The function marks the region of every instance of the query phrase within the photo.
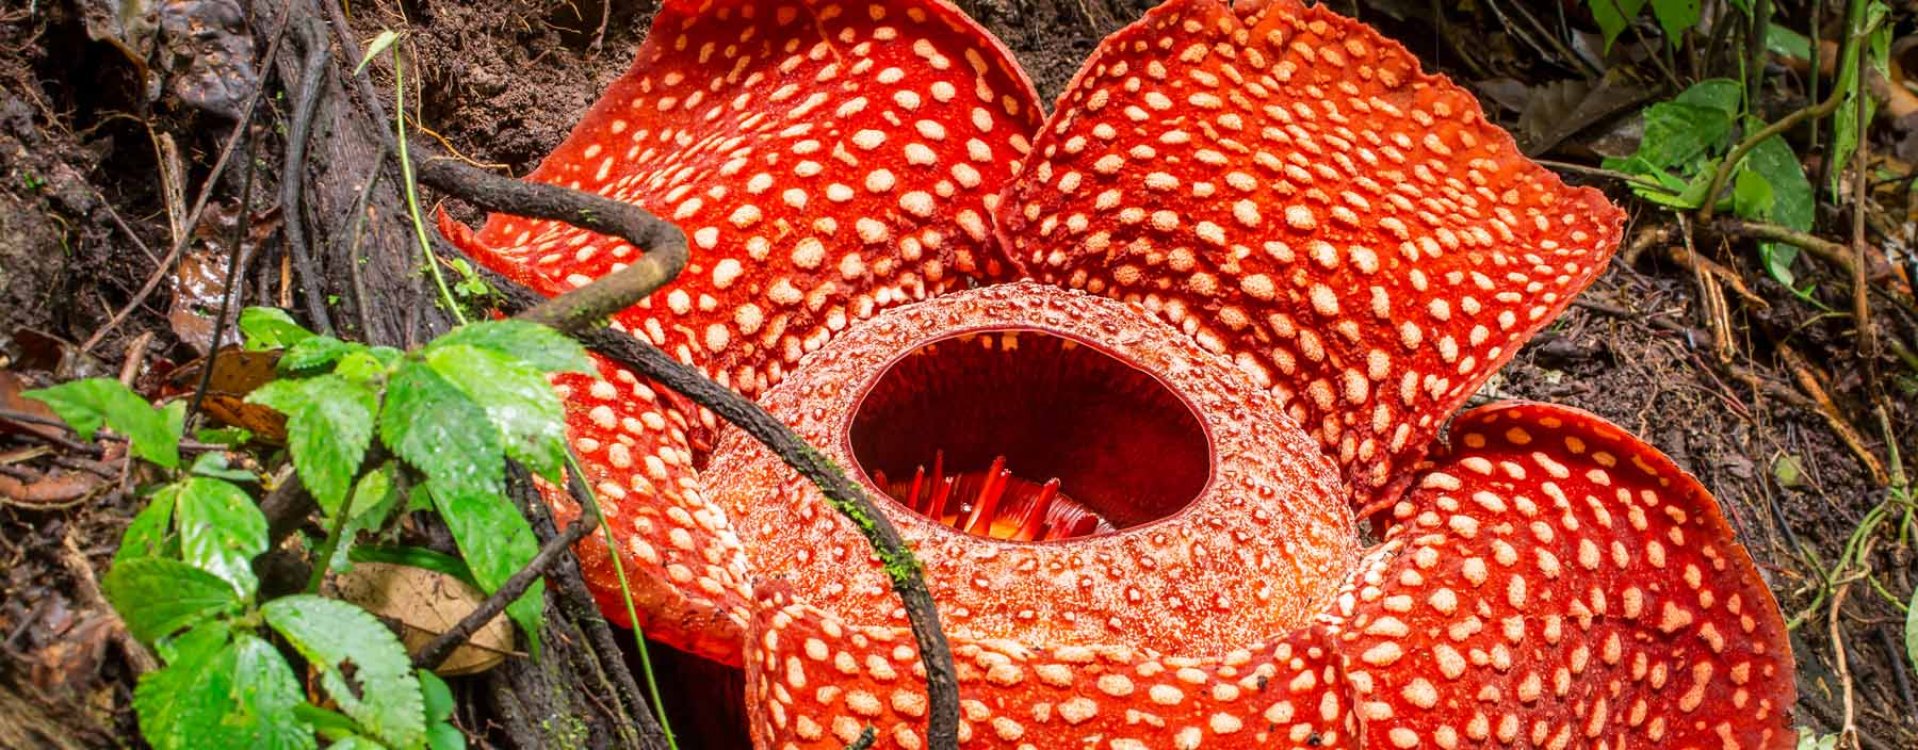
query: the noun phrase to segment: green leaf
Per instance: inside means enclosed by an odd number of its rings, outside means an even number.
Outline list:
[[[1660,170],[1682,169],[1687,175],[1703,171],[1704,160],[1711,152],[1728,146],[1739,107],[1742,92],[1737,83],[1722,78],[1697,83],[1670,101],[1655,104],[1645,109],[1643,134],[1637,151],[1630,157],[1623,159],[1606,159],[1606,167],[1640,175],[1654,175]]]
[[[102,590],[135,637],[149,644],[183,629],[213,618],[239,611],[244,602],[235,594],[233,586],[219,577],[180,561],[159,557],[146,557],[117,562],[102,580]]]
[[[1651,0],[1655,16],[1664,32],[1667,39],[1674,48],[1678,47],[1686,32],[1698,25],[1701,18],[1701,3],[1697,0]]]
[[[396,454],[422,472],[428,480],[422,486],[440,512],[481,589],[490,594],[537,553],[538,543],[524,517],[504,498],[504,461],[500,435],[491,425],[486,411],[429,365],[411,361],[401,366],[389,383],[386,404],[380,419],[381,440]],[[542,605],[538,583],[507,608],[508,615],[526,629],[533,651],[537,651]]]
[[[277,363],[277,369],[282,373],[295,374],[309,373],[323,369],[351,353],[366,349],[365,345],[349,342],[323,335],[314,335],[291,345]]]
[[[268,383],[248,394],[247,401],[267,406],[287,415],[287,444],[302,481],[328,515],[337,513],[372,440],[378,395],[372,388],[334,373],[300,380],[279,380]]]
[[[356,735],[346,737],[328,746],[328,750],[389,750],[386,746],[375,740]]]
[[[229,481],[253,483],[259,481],[259,477],[251,471],[243,469],[234,469],[230,468],[225,454],[218,452],[207,452],[199,455],[194,461],[189,470],[194,475],[220,479]]]
[[[22,395],[45,403],[84,440],[90,440],[103,424],[130,440],[132,453],[152,463],[170,469],[179,467],[178,446],[181,431],[173,428],[166,413],[152,405],[117,380],[106,378],[93,378],[68,382],[44,389],[28,391]]]
[[[592,372],[593,365],[581,344],[548,326],[515,320],[503,320],[471,323],[459,327],[428,344],[424,351],[429,354],[439,348],[464,345],[497,352],[518,359],[543,372]]]
[[[195,431],[195,437],[199,442],[232,447],[240,447],[253,440],[253,433],[248,429],[241,427],[225,427],[221,428],[199,429]]]
[[[1740,83],[1732,79],[1718,78],[1704,80],[1694,84],[1673,98],[1673,102],[1717,110],[1729,116],[1737,115],[1740,110],[1744,90]]]
[[[431,750],[465,750],[466,746],[465,735],[449,723],[441,722],[428,726],[427,747]]]
[[[513,574],[530,562],[538,551],[538,541],[527,521],[503,495],[497,492],[474,492],[428,480],[425,487],[451,532],[477,583],[483,591],[492,594]],[[543,613],[543,583],[536,581],[526,593],[507,606],[507,615],[521,626],[528,639],[529,651],[538,655]]]
[[[390,29],[384,29],[369,45],[361,60],[353,71],[355,76],[359,75],[368,63],[375,57],[392,45],[399,37],[398,33]]]
[[[358,724],[343,714],[304,702],[293,708],[295,716],[312,726],[316,732],[336,743],[357,736],[361,730]],[[339,747],[338,743],[328,749]]]
[[[1845,181],[1853,154],[1857,151],[1860,122],[1870,123],[1874,115],[1877,101],[1863,90],[1860,59],[1848,58],[1840,61],[1840,70],[1835,85],[1844,97],[1833,116],[1833,142],[1830,153],[1830,188],[1835,193],[1843,193]],[[1864,9],[1863,28],[1876,28],[1865,41],[1861,54],[1863,64],[1889,79],[1888,69],[1890,29],[1883,21],[1889,10],[1881,1],[1871,0]],[[1858,117],[1862,94],[1863,118]]]
[[[115,566],[130,560],[150,557],[178,557],[178,539],[170,534],[175,504],[180,488],[180,484],[168,484],[154,492],[148,506],[140,511],[126,528],[114,557]]]
[[[1766,27],[1766,46],[1768,51],[1774,54],[1808,60],[1811,56],[1811,43],[1808,37],[1780,23],[1775,17]]]
[[[285,310],[268,307],[248,307],[240,313],[238,324],[244,338],[244,350],[255,351],[289,347],[316,334],[300,326]]]
[[[1736,214],[1742,218],[1765,221],[1800,230],[1810,230],[1814,217],[1814,202],[1811,185],[1797,157],[1781,137],[1772,137],[1761,143],[1751,151],[1737,173],[1734,184],[1734,206]],[[1795,276],[1790,269],[1798,254],[1798,249],[1785,243],[1768,242],[1760,244],[1760,252],[1768,273],[1782,284],[1795,289]]]
[[[219,647],[209,651],[204,644],[182,652],[180,659],[142,678],[134,695],[143,735],[156,750],[223,749],[303,750],[317,747],[311,728],[298,718],[293,709],[302,702],[302,689],[296,674],[273,646],[255,635],[240,633],[229,644],[207,638],[207,644],[219,643]]]
[[[347,569],[353,560],[354,543],[361,532],[378,530],[398,504],[399,496],[385,467],[379,467],[361,476],[351,495],[351,507],[343,510],[350,515],[341,530],[342,537],[333,557],[328,563],[330,569],[338,571]]]
[[[1647,0],[1590,0],[1590,8],[1601,29],[1605,43],[1605,50],[1609,52],[1611,45],[1639,14]]]
[[[429,670],[421,669],[416,672],[421,684],[424,701],[424,715],[428,722],[441,722],[449,720],[455,707],[453,696],[448,685],[436,674]]]
[[[175,512],[183,557],[186,562],[226,580],[244,597],[251,597],[258,587],[250,561],[268,548],[267,520],[249,496],[234,485],[222,480],[199,477],[185,479],[176,501]]]
[[[432,550],[413,546],[365,546],[355,548],[349,558],[354,562],[373,562],[412,566],[445,574],[479,587],[466,563],[459,558]]]
[[[369,351],[356,351],[343,356],[335,366],[334,373],[357,383],[372,385],[380,384],[386,374],[387,364],[382,362]]]
[[[505,453],[551,481],[560,483],[566,449],[563,407],[557,394],[541,373],[511,355],[463,344],[429,347],[425,354],[426,363],[483,409],[502,435]]]
[[[260,608],[267,622],[321,672],[321,683],[343,713],[357,721],[370,734],[393,747],[413,747],[423,742],[425,727],[424,698],[407,654],[397,637],[371,614],[353,604],[311,595],[296,595],[273,600]]]

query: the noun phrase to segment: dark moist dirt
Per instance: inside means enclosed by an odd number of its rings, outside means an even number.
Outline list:
[[[1874,453],[1886,454],[1870,415],[1849,321],[1805,305],[1749,267],[1748,252],[1700,248],[1740,268],[1767,306],[1737,305],[1731,319],[1738,356],[1732,365],[1718,362],[1691,272],[1647,251],[1635,266],[1618,262],[1556,323],[1524,348],[1488,387],[1485,396],[1545,400],[1591,410],[1638,433],[1694,473],[1716,494],[1791,618],[1811,603],[1820,571],[1836,559],[1861,516],[1884,494],[1779,364],[1775,341],[1788,340],[1802,351]],[[155,265],[111,221],[109,206],[158,254],[167,247],[168,227],[153,133],[174,139],[195,190],[230,126],[138,94],[135,75],[115,48],[89,38],[71,3],[42,0],[33,15],[11,2],[0,13],[0,340],[27,325],[73,340],[85,340],[142,284]],[[412,31],[402,43],[412,65],[410,101],[448,145],[474,161],[524,175],[569,132],[579,115],[630,62],[652,10],[649,2],[382,2],[351,4],[362,37],[405,23]],[[51,512],[0,506],[0,747],[112,747],[132,736],[129,669],[110,617],[90,592],[134,504],[123,492]],[[1144,0],[977,0],[963,4],[1013,50],[1049,103],[1103,36],[1152,5]],[[1870,747],[1918,747],[1918,709],[1899,649],[1902,621],[1893,607],[1862,585],[1855,587],[1840,622],[1861,729]],[[1830,631],[1822,614],[1795,631],[1802,694],[1797,723],[1830,731],[1844,714]],[[738,692],[737,675],[653,648],[673,713]],[[165,322],[164,293],[94,349],[105,366],[116,369],[130,336],[154,330],[153,356],[181,356]],[[1450,73],[1442,35],[1389,14],[1362,13],[1436,68]],[[728,726],[679,724],[681,748],[734,746],[744,737],[736,718]],[[1914,455],[1910,396],[1889,383],[1892,422],[1906,456]],[[1898,591],[1912,590],[1913,561],[1882,555],[1875,562]],[[1498,31],[1451,30],[1492,50],[1510,48]],[[1828,278],[1820,293],[1833,310],[1849,306]],[[1666,222],[1668,215],[1640,209],[1636,222]],[[222,185],[221,197],[236,197],[238,185]]]

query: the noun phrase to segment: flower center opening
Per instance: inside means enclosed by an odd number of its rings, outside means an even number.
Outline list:
[[[1154,376],[1084,342],[1034,330],[1005,329],[965,334],[928,343],[891,364],[865,395],[853,417],[849,441],[858,466],[895,501],[919,515],[976,536],[1022,541],[1048,541],[1108,533],[1169,517],[1198,497],[1210,477],[1211,454],[1205,429],[1187,403]]]

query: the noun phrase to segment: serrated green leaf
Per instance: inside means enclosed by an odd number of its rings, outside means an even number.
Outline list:
[[[175,513],[183,558],[186,562],[226,580],[244,597],[251,597],[257,589],[257,580],[251,568],[251,560],[266,550],[268,543],[266,519],[252,499],[237,486],[222,480],[191,476],[184,481],[176,500]]]
[[[584,349],[578,342],[547,326],[516,320],[503,320],[471,323],[461,326],[431,342],[424,350],[428,353],[440,348],[462,345],[493,351],[518,359],[543,372],[591,372],[593,366]]]
[[[142,733],[156,750],[255,750],[302,750],[318,747],[311,728],[297,717],[293,709],[302,702],[300,681],[274,646],[252,634],[242,633],[210,654],[196,652],[142,678],[135,692],[135,707],[140,717]]]
[[[239,611],[243,604],[230,583],[212,574],[180,561],[159,557],[142,557],[116,563],[102,580],[102,590],[135,637],[148,644],[206,620]]]
[[[277,368],[281,373],[296,374],[310,373],[324,369],[351,353],[366,349],[365,345],[345,341],[325,335],[314,335],[288,347],[285,353],[277,362]]]
[[[1645,5],[1646,0],[1590,0],[1589,5],[1595,19],[1600,26],[1607,53],[1617,38],[1639,14]]]
[[[277,308],[263,307],[248,307],[240,313],[238,324],[244,338],[244,350],[255,351],[289,347],[316,334],[299,325],[286,311]]]
[[[367,351],[357,351],[348,354],[340,359],[335,366],[334,373],[358,383],[377,384],[386,376],[387,365]]]
[[[423,694],[407,653],[396,636],[371,614],[353,604],[311,595],[296,595],[273,600],[260,608],[267,622],[321,672],[321,682],[340,709],[373,736],[394,747],[412,748],[424,741],[425,721]]]
[[[106,378],[91,378],[59,384],[50,388],[26,391],[22,395],[45,403],[84,440],[90,440],[103,424],[131,441],[131,450],[134,455],[165,468],[177,468],[179,463],[178,446],[181,431],[173,428],[166,413],[152,405],[117,380]]]
[[[484,409],[425,363],[410,361],[400,366],[388,386],[385,405],[380,415],[380,438],[392,451],[431,479],[442,484],[477,492],[503,492],[503,449],[497,429],[492,428]]]
[[[477,584],[489,594],[499,589],[511,575],[531,561],[538,551],[538,541],[527,521],[503,495],[497,492],[472,491],[428,481],[424,486],[451,532]],[[521,626],[528,639],[529,651],[536,655],[539,651],[543,611],[543,583],[536,581],[526,593],[507,606],[507,615]]]
[[[498,430],[492,427],[486,411],[429,365],[422,362],[403,363],[389,383],[386,403],[380,418],[382,440],[389,448],[428,478],[422,486],[446,522],[477,583],[489,594],[536,554],[538,545],[527,522],[503,496],[504,451]],[[539,583],[507,608],[508,615],[527,630],[532,650],[537,651],[542,605]]]
[[[1634,174],[1652,176],[1660,170],[1682,170],[1686,175],[1702,171],[1708,154],[1729,144],[1741,94],[1736,82],[1714,78],[1692,86],[1672,100],[1647,107],[1643,114],[1644,128],[1639,147],[1630,158],[1605,160],[1606,167]]]
[[[378,402],[376,392],[363,383],[352,381],[336,373],[303,379],[274,381],[257,388],[247,398],[247,402],[265,405],[287,416],[287,445],[300,478],[322,508],[330,515],[337,512],[371,443]]]
[[[171,534],[173,514],[177,496],[180,490],[180,484],[168,484],[154,492],[146,508],[142,509],[127,526],[114,557],[115,566],[130,560],[156,556],[178,558],[178,538]]]
[[[375,740],[356,735],[342,738],[328,746],[328,750],[389,750],[386,746]]]
[[[1685,33],[1699,24],[1701,17],[1701,5],[1699,0],[1651,0],[1654,15],[1663,30],[1668,41],[1674,48],[1678,47]]]
[[[485,410],[488,418],[501,434],[506,454],[552,482],[560,482],[566,448],[563,406],[558,396],[543,374],[509,355],[464,344],[430,347],[424,357],[429,366]]]

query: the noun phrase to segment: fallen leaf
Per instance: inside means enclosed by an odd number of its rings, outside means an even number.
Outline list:
[[[212,357],[212,370],[205,395],[200,404],[202,411],[223,423],[247,429],[257,438],[272,443],[285,442],[285,416],[263,406],[245,403],[245,397],[255,389],[276,378],[276,364],[280,356],[280,350],[249,352],[236,345],[228,345]],[[203,358],[180,366],[169,378],[163,395],[188,397],[198,389],[209,358]]]
[[[347,572],[336,577],[333,584],[340,598],[360,605],[379,617],[401,624],[401,637],[409,652],[417,650],[437,636],[451,629],[485,600],[482,591],[448,574],[416,567],[384,563],[360,562]],[[459,676],[483,672],[501,663],[513,648],[513,631],[504,616],[497,616],[479,629],[464,644],[457,646],[434,672],[443,676]]]

